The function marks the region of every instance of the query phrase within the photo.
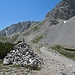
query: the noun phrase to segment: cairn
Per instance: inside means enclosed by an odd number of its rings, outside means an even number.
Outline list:
[[[41,65],[42,65],[43,59],[41,58],[33,52],[32,48],[28,45],[27,46],[27,42],[26,44],[24,40],[23,41],[16,45],[13,50],[10,51],[7,55],[7,57],[6,55],[3,61],[3,64],[6,65],[11,65],[9,64],[15,65],[19,65],[23,67],[26,66],[24,67],[28,67],[35,68],[35,69]]]

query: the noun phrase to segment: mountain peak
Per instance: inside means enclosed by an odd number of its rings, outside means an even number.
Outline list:
[[[74,6],[75,8],[75,0],[63,0],[63,1],[71,6]]]
[[[67,2],[71,2],[75,1],[75,0],[63,0],[61,1]]]
[[[71,18],[75,15],[75,0],[62,0],[52,11],[48,12],[48,15],[47,13],[46,18],[54,18],[58,19],[67,20]]]
[[[16,24],[14,24],[6,28],[1,31],[0,32],[0,36],[6,36],[7,34],[10,35],[22,32],[26,30],[31,26],[35,25],[35,24],[39,22],[33,21],[27,21],[25,22],[20,22]]]

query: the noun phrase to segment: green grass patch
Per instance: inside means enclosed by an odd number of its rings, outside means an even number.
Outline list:
[[[0,73],[2,71],[3,65],[3,60],[0,60]]]
[[[33,39],[32,43],[38,43],[43,37],[41,34],[40,36],[35,38],[36,39]]]
[[[5,36],[0,36],[0,39],[2,40],[6,40],[9,39]]]
[[[11,67],[15,68],[19,68],[18,69],[22,66],[18,65],[11,65]]]
[[[75,52],[72,48],[72,50],[68,48],[67,47],[67,51],[65,47],[59,45],[55,45],[52,47],[51,48],[57,51],[61,54],[75,61]]]
[[[31,31],[28,31],[24,33],[23,36],[27,36],[31,34]]]
[[[19,36],[19,34],[17,34],[13,36],[11,41],[13,42],[17,40]]]
[[[4,64],[0,63],[0,69],[2,69],[3,65]]]
[[[68,74],[62,73],[62,75],[66,75]]]
[[[38,30],[40,28],[37,26],[35,26],[33,30],[33,32]]]
[[[0,64],[2,64],[3,60],[0,59]]]

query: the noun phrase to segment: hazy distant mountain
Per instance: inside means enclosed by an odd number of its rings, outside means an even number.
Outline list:
[[[6,28],[1,31],[0,32],[0,36],[12,35],[13,34],[22,32],[26,30],[31,26],[35,25],[35,24],[39,22],[34,21],[30,22],[32,21],[27,21],[25,22],[20,22],[16,24],[14,24]]]

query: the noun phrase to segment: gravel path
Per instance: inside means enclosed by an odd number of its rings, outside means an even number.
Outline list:
[[[71,75],[75,75],[75,61],[72,60],[56,52],[51,50],[49,52],[48,49],[45,47],[41,47],[43,48],[40,48],[41,53],[41,57],[43,58],[44,63],[41,70],[40,71],[36,71],[35,69],[35,71],[31,71],[27,70],[24,68],[19,68],[21,69],[17,68],[19,69],[14,68],[13,67],[11,71],[11,68],[9,66],[5,66],[1,72],[0,70],[0,75]],[[4,73],[5,71],[5,74]]]
[[[75,62],[72,60],[68,58],[63,56],[58,53],[50,51],[48,51],[46,47],[44,47],[40,48],[40,49],[42,53],[42,55],[40,56],[42,56],[44,60],[44,64],[43,68],[40,73],[40,74],[37,75],[64,75],[61,73],[63,73],[67,75],[75,75],[74,73],[75,71]]]

